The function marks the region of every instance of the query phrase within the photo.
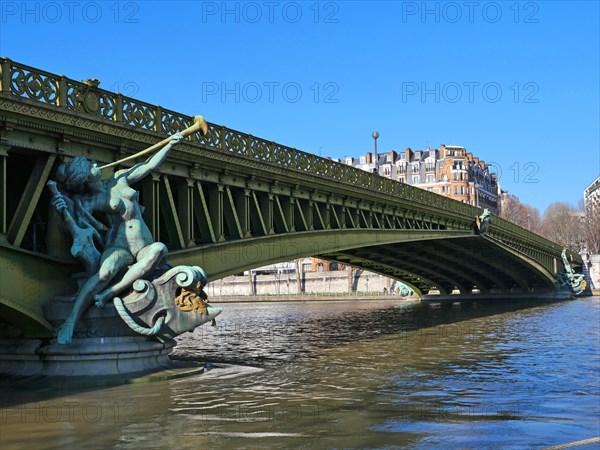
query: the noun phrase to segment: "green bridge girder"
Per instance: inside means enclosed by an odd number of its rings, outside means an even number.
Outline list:
[[[201,265],[212,280],[267,264],[308,256],[319,256],[397,278],[422,293],[434,288],[445,294],[457,289],[466,293],[475,287],[482,292],[523,292],[554,289],[558,272],[564,270],[560,256],[563,247],[495,216],[485,236],[477,235],[474,219],[482,213],[481,209],[247,134],[209,123],[208,136],[193,135],[175,147],[161,169],[138,185],[145,218],[156,240],[164,242],[170,250],[170,263]],[[60,232],[45,184],[62,161],[81,155],[105,164],[135,153],[192,124],[192,117],[99,88],[94,81],[80,82],[0,58],[0,232],[1,264],[0,311],[5,329],[14,324],[30,336],[49,335],[49,324],[44,320],[40,305],[55,296],[76,290],[69,276],[80,270],[69,255],[69,244]],[[575,264],[582,264],[579,254],[569,253]]]

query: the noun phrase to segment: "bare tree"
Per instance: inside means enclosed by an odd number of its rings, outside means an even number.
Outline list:
[[[583,212],[578,210],[570,204],[561,202],[556,202],[549,205],[545,211],[543,216],[540,230],[542,235],[549,239],[577,252],[583,250],[584,244],[584,235],[582,223]]]
[[[540,214],[537,209],[529,205],[520,202],[519,198],[512,193],[501,200],[500,217],[501,217],[522,227],[535,232],[539,232],[540,228]]]
[[[596,254],[600,253],[600,207],[592,208],[591,204],[586,207],[582,199],[579,204],[579,209],[583,211],[582,220],[582,227],[583,239],[585,248],[588,252]]]

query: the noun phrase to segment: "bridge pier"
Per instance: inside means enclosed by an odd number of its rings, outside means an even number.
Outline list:
[[[57,344],[55,340],[49,342],[38,339],[0,339],[0,359],[2,367],[1,374],[13,377],[46,376],[109,376],[126,375],[141,372],[151,372],[171,368],[171,362],[169,355],[176,343],[173,339],[160,342],[143,337],[129,336],[125,337],[97,338],[75,338],[69,346]]]

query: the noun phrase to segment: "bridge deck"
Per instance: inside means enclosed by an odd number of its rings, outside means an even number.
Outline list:
[[[477,235],[474,219],[482,213],[479,208],[263,139],[210,123],[208,136],[196,134],[178,145],[158,171],[137,186],[145,208],[144,217],[155,239],[168,245],[171,262],[203,265],[212,280],[253,267],[303,256],[321,256],[404,280],[421,292],[435,287],[441,291],[478,289],[504,291],[552,288],[561,267],[561,246],[495,216],[485,237]],[[135,153],[192,124],[192,117],[99,88],[94,82],[80,82],[0,58],[0,243],[3,247],[0,304],[44,326],[40,303],[74,286],[61,280],[78,270],[69,253],[69,244],[59,231],[45,184],[61,162],[80,155],[107,163]],[[582,262],[578,254],[569,253],[575,264]]]

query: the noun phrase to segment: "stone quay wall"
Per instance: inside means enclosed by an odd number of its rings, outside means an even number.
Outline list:
[[[317,272],[310,272],[302,273],[300,277],[301,291],[298,287],[296,273],[245,275],[241,276],[231,276],[209,283],[205,289],[209,297],[233,296],[272,295],[321,294],[358,292],[367,293],[384,293],[384,288],[389,292],[395,289],[395,281],[387,277],[369,272],[356,270],[351,279],[351,289],[349,289],[349,278],[348,271]]]
[[[595,295],[600,295],[600,254],[592,254],[588,255],[583,255],[584,265],[584,272],[588,280],[591,284],[592,289]]]

